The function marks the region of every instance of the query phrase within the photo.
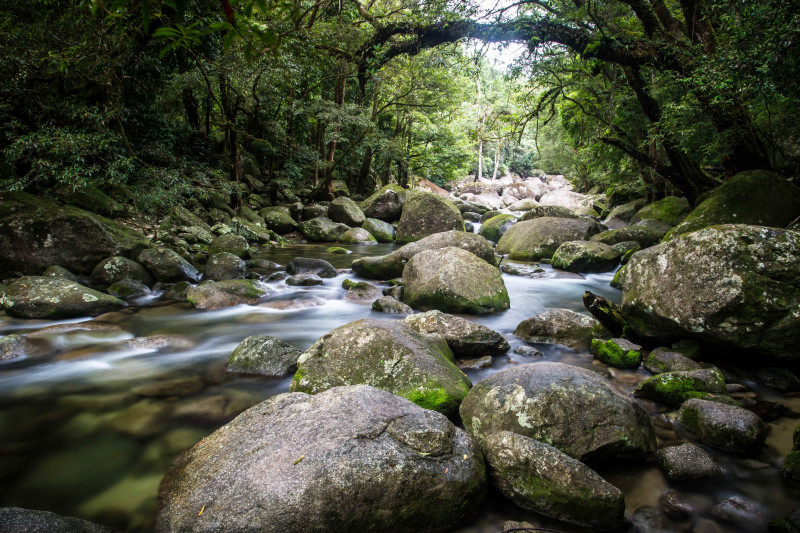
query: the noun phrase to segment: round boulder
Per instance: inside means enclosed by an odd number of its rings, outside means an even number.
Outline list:
[[[300,225],[292,218],[290,214],[275,208],[264,208],[260,213],[263,218],[266,225],[269,229],[279,234],[283,234],[298,230]]]
[[[411,194],[404,204],[402,214],[397,228],[396,239],[399,244],[419,240],[429,235],[449,230],[455,230],[464,231],[464,222],[460,211],[449,201],[435,193],[423,191],[416,191]]]
[[[209,256],[223,252],[227,252],[243,259],[246,259],[250,257],[249,246],[245,238],[238,235],[228,234],[217,236],[209,247],[208,252]]]
[[[408,192],[399,185],[391,184],[383,187],[362,202],[360,206],[366,217],[378,219],[387,222],[391,222],[399,220],[406,197]]]
[[[506,214],[501,214],[487,220],[487,221],[483,223],[478,233],[478,234],[495,243],[497,243],[510,227],[517,222],[517,218],[512,215]]]
[[[127,258],[119,256],[113,256],[102,261],[94,268],[91,274],[90,278],[92,285],[111,285],[119,281],[126,279],[132,279],[140,282],[148,286],[153,284],[155,280],[151,274],[140,264]]]
[[[274,337],[263,335],[246,337],[237,347],[228,359],[227,371],[235,373],[268,375],[266,376],[284,376],[297,370],[297,361],[302,352],[293,346]]]
[[[499,269],[467,251],[457,247],[448,247],[440,249],[423,251],[413,256],[403,269],[404,302],[414,308],[425,310],[437,309],[448,313],[486,313],[502,311],[509,308],[510,300]]]
[[[355,244],[366,245],[375,244],[378,242],[371,233],[365,229],[361,228],[351,228],[343,234],[337,239],[337,241],[346,244]]]
[[[166,282],[175,282],[186,281],[194,283],[199,280],[199,274],[196,268],[183,258],[175,251],[168,248],[159,247],[143,250],[138,257],[139,261],[153,276],[157,281]]]
[[[648,415],[640,406],[631,401],[597,373],[581,368],[555,362],[539,362],[510,368],[493,375],[476,384],[464,400],[459,410],[466,430],[481,442],[495,432],[508,431],[549,443],[568,455],[581,461],[600,461],[614,459],[648,459],[655,451],[655,434]]]
[[[54,319],[93,316],[127,307],[125,302],[112,296],[94,290],[74,282],[57,278],[26,276],[12,281],[0,295],[0,305],[9,315],[22,318],[33,318]]]
[[[347,531],[380,532],[408,532],[444,530],[464,521],[478,511],[485,496],[485,471],[480,452],[464,431],[453,426],[445,416],[421,408],[398,396],[367,386],[338,387],[318,395],[280,394],[244,412],[237,418],[183,453],[165,476],[159,491],[160,507],[156,531],[257,531],[265,533]]]
[[[321,278],[331,278],[336,277],[337,273],[335,267],[328,262],[321,259],[311,258],[296,257],[286,266],[286,272],[291,275],[304,274],[311,274],[319,276]]]
[[[375,218],[367,218],[362,225],[362,228],[369,232],[379,243],[391,243],[394,239],[394,229],[391,224]]]
[[[665,223],[671,226],[675,226],[684,220],[692,209],[687,199],[673,196],[667,196],[640,209],[630,220],[633,225],[642,220],[657,220]]]
[[[610,338],[609,332],[594,317],[567,309],[550,309],[520,322],[514,331],[514,335],[532,343],[544,343],[565,345],[573,349],[577,349],[586,345],[594,338]]]
[[[495,356],[505,354],[510,348],[508,342],[497,332],[485,326],[457,316],[434,310],[428,312],[411,315],[404,320],[410,327],[424,334],[438,334],[442,336],[457,358],[466,359],[484,356]]]
[[[203,278],[207,280],[219,281],[245,278],[246,272],[246,266],[244,261],[236,255],[225,252],[221,252],[210,256],[206,264]]]
[[[243,304],[253,305],[263,297],[272,292],[272,290],[256,281],[240,279],[241,280],[228,280],[216,282],[204,282],[188,289],[186,298],[195,308],[211,310]]]
[[[570,241],[585,241],[602,230],[603,226],[591,219],[550,217],[543,217],[530,220],[519,222],[510,227],[498,242],[496,249],[497,254],[507,254],[510,259],[525,260],[536,260],[551,257],[562,243]]]
[[[327,218],[321,217],[317,217],[300,223],[300,230],[307,239],[318,242],[334,242],[343,234],[351,228],[345,224],[337,223]]]
[[[747,452],[763,444],[766,437],[767,428],[763,421],[754,413],[741,407],[700,399],[691,399],[683,403],[679,411],[677,421],[684,427],[699,437],[702,443],[720,449],[735,452]]]
[[[454,414],[471,386],[469,379],[453,364],[453,355],[443,338],[422,335],[401,322],[363,319],[336,328],[316,341],[299,359],[297,372],[289,390],[316,394],[339,385],[367,384],[404,397],[423,407],[447,414]]]
[[[618,250],[608,245],[596,242],[586,241],[569,241],[560,245],[552,257],[552,266],[559,269],[577,273],[604,272],[613,270],[619,263],[620,254]]]
[[[352,200],[346,197],[338,197],[331,202],[328,209],[328,216],[332,221],[342,223],[352,227],[359,227],[364,222],[366,217],[360,207]]]

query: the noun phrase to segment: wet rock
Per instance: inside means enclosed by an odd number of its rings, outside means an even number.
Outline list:
[[[195,377],[191,378],[181,378],[157,382],[138,386],[131,389],[131,393],[139,396],[150,397],[160,397],[183,396],[189,395],[200,391],[205,385],[202,379]]]
[[[54,265],[49,267],[41,274],[45,277],[50,277],[58,279],[62,279],[75,282],[81,284],[87,284],[87,281],[76,275],[64,268],[57,265]],[[0,287],[0,291],[3,289]]]
[[[162,401],[157,401],[150,399],[144,399],[127,408],[114,418],[111,424],[113,429],[123,434],[136,438],[140,438],[149,437],[158,434],[164,427],[167,421],[169,409]]]
[[[800,212],[800,188],[788,181],[770,172],[762,170],[740,172],[712,191],[709,197],[702,202],[687,216],[685,220],[667,234],[666,239],[670,240],[680,235],[713,225],[726,224],[748,224],[779,228],[786,228]]]
[[[465,369],[477,370],[480,369],[489,368],[493,365],[493,360],[491,356],[485,356],[480,358],[470,359],[462,359],[457,361],[458,368]]]
[[[696,435],[706,445],[733,452],[746,452],[762,445],[766,437],[766,426],[760,418],[749,410],[740,407],[699,399],[690,399],[681,406],[677,421],[684,427]]]
[[[298,274],[291,276],[286,279],[286,284],[292,286],[312,286],[321,285],[325,282],[320,277],[314,274]]]
[[[206,265],[204,272],[203,279],[215,281],[219,281],[239,279],[244,279],[246,274],[246,266],[244,261],[236,255],[225,252],[221,252],[210,256]]]
[[[545,355],[539,350],[535,348],[528,346],[518,346],[513,349],[514,353],[528,357],[532,357],[539,358]]]
[[[374,300],[382,296],[381,290],[375,286],[366,282],[357,282],[347,279],[342,282],[342,287],[348,290],[344,300],[357,301]]]
[[[491,264],[495,264],[494,252],[491,243],[481,236],[461,231],[452,230],[431,235],[412,243],[407,244],[387,255],[366,257],[357,260],[352,263],[353,270],[357,275],[371,279],[387,280],[400,277],[407,262],[420,251],[439,249],[447,247],[457,247],[468,251]]]
[[[719,520],[737,528],[754,533],[766,531],[767,516],[754,501],[740,496],[734,496],[723,500],[711,508],[710,514]]]
[[[377,242],[382,243],[391,243],[394,239],[394,227],[390,224],[381,220],[373,218],[367,218],[362,225],[362,228],[374,237]]]
[[[290,390],[315,394],[339,385],[367,384],[407,398],[423,407],[452,415],[471,386],[470,382],[453,363],[453,355],[443,338],[423,335],[401,322],[363,319],[336,328],[322,337],[301,356]]]
[[[437,309],[441,311],[453,313],[488,313],[501,311],[509,308],[509,297],[501,275],[498,269],[470,252],[456,247],[424,250],[413,256],[403,270],[403,302],[416,309],[427,310]]]
[[[643,364],[646,370],[653,374],[658,374],[666,372],[683,371],[689,371],[701,369],[701,365],[679,353],[672,351],[668,348],[661,347],[653,350],[648,357],[644,359]]]
[[[642,248],[640,244],[636,241],[624,241],[611,246],[620,253],[620,263],[625,264],[628,262],[633,253],[637,252]]]
[[[195,308],[211,310],[243,304],[254,305],[263,297],[274,291],[254,280],[227,280],[216,282],[205,282],[190,288],[187,292],[186,298]]]
[[[464,219],[466,223],[466,221],[475,222],[480,222],[481,220],[481,214],[476,212],[470,211],[462,211],[462,216]],[[460,208],[461,207],[457,205],[457,207],[459,207]]]
[[[423,191],[412,191],[404,203],[403,209],[396,232],[396,241],[401,244],[419,240],[427,236],[444,231],[453,230],[464,231],[464,222],[460,211],[450,202],[444,198],[434,193]]]
[[[308,220],[319,217],[324,218],[328,218],[328,205],[324,205],[316,203],[304,206],[302,212],[302,220]]]
[[[499,214],[483,223],[478,233],[480,235],[492,242],[497,243],[510,227],[517,222],[517,218],[515,216],[507,214]]]
[[[800,508],[797,508],[785,517],[771,521],[768,525],[770,533],[796,533],[800,532]]]
[[[798,425],[793,432],[793,442],[792,451],[787,456],[782,467],[782,474],[800,481],[800,425]]]
[[[796,311],[800,296],[800,290],[796,283],[796,272],[800,271],[800,233],[753,226],[729,225],[710,227],[636,253],[627,266],[624,278],[623,313],[628,324],[637,335],[644,338],[682,337],[742,351],[753,351],[776,360],[794,361],[800,359],[800,315]]]
[[[522,321],[515,329],[514,335],[532,343],[539,343],[560,344],[575,349],[586,345],[594,338],[609,338],[610,334],[605,329],[594,317],[566,309],[550,309]]]
[[[602,226],[593,220],[573,218],[542,217],[516,223],[508,229],[498,242],[495,253],[506,255],[511,259],[531,261],[551,257],[562,243],[570,241],[586,241],[593,235],[602,231]]]
[[[136,298],[149,295],[151,292],[150,288],[146,285],[139,281],[131,279],[123,279],[114,283],[107,288],[108,294],[116,298],[127,299]]]
[[[365,245],[376,244],[377,241],[373,235],[365,229],[361,228],[351,228],[339,237],[338,241],[345,244],[356,244]]]
[[[755,380],[760,384],[781,392],[793,392],[800,391],[800,379],[788,369],[776,367],[765,367],[757,370],[755,374]]]
[[[490,219],[500,215],[503,214],[501,211],[491,210],[484,210],[486,211],[482,211],[480,222],[484,223]],[[484,209],[486,209],[485,206]]]
[[[473,223],[471,222],[465,222],[465,231],[469,233],[475,233],[475,227]]]
[[[627,398],[596,372],[560,363],[538,362],[506,369],[483,380],[475,385],[461,404],[460,413],[465,427],[479,442],[496,432],[507,431],[549,443],[573,458],[583,461],[618,459],[644,460],[655,452],[655,434],[648,416],[641,407]]]
[[[59,515],[52,512],[11,507],[0,508],[0,533],[113,533],[113,529],[81,519]]]
[[[687,199],[673,196],[668,196],[642,208],[634,214],[630,221],[633,225],[642,220],[649,219],[661,221],[671,226],[675,226],[682,222],[692,210],[692,209]]]
[[[148,246],[148,239],[140,233],[120,223],[75,207],[65,206],[22,192],[5,192],[0,193],[0,248],[3,252],[0,261],[0,279],[27,274],[38,275],[51,265],[59,265],[74,273],[82,275],[88,274],[101,260],[111,256],[122,256],[134,258]]]
[[[164,334],[162,335],[154,335],[129,339],[122,341],[121,345],[131,350],[141,350],[170,352],[176,352],[186,350],[192,348],[195,344],[193,340],[186,336],[174,334]]]
[[[466,520],[481,506],[485,493],[485,474],[480,452],[463,431],[454,427],[444,416],[418,407],[404,399],[368,386],[339,387],[318,395],[282,394],[255,406],[181,455],[163,480],[159,495],[160,507],[156,531],[191,531],[252,530],[280,533],[291,531],[423,531],[445,529]],[[250,450],[245,454],[231,454],[229,450]],[[427,487],[423,495],[416,487]]]
[[[67,280],[45,277],[26,276],[12,281],[0,295],[0,304],[9,315],[24,318],[40,318],[53,319],[92,316],[120,309],[128,305],[119,299]]]
[[[351,251],[341,247],[330,247],[326,249],[326,253],[337,254],[345,255],[351,253]]]
[[[554,268],[577,273],[594,272],[605,272],[613,270],[619,263],[620,253],[611,246],[589,241],[569,241],[561,244],[556,250],[552,257],[551,263]]]
[[[193,286],[188,282],[184,281],[173,284],[167,284],[160,288],[158,283],[154,286],[154,290],[164,290],[162,297],[167,300],[186,301],[188,290]]]
[[[291,275],[300,274],[311,274],[316,275],[322,278],[332,278],[337,276],[336,268],[328,262],[320,259],[296,257],[286,266],[286,272]]]
[[[627,368],[634,369],[639,367],[642,359],[641,346],[621,338],[613,338],[606,341],[599,339],[593,339],[591,343],[591,352],[593,356],[602,362],[610,366],[618,368]]]
[[[240,236],[247,240],[250,243],[266,244],[279,238],[275,233],[258,223],[252,222],[241,217],[233,217],[230,225],[232,234]]]
[[[169,248],[160,247],[145,250],[140,253],[138,260],[150,272],[157,281],[166,282],[175,282],[186,281],[194,283],[199,280],[199,275],[198,270],[177,253]]]
[[[93,270],[90,277],[91,283],[95,285],[111,285],[119,281],[126,279],[132,279],[148,286],[152,285],[155,281],[152,275],[140,264],[127,258],[119,256],[114,256],[101,261]]]
[[[383,296],[373,301],[372,306],[373,310],[389,314],[411,314],[414,312],[412,308],[391,296]]]
[[[250,256],[250,248],[246,239],[240,235],[228,234],[217,236],[211,244],[208,249],[209,258],[218,253],[224,252],[232,254],[243,259],[248,259]]]
[[[624,242],[631,241],[635,241],[643,248],[647,248],[658,243],[666,232],[644,226],[634,225],[612,230],[605,231],[592,236],[590,240],[594,242],[602,243],[608,245],[615,245]]]
[[[637,199],[630,202],[617,206],[607,215],[606,219],[618,219],[625,222],[629,222],[638,211],[645,206],[646,202],[644,199]]]
[[[678,492],[674,490],[667,490],[659,496],[658,506],[661,511],[670,518],[681,521],[689,519],[696,514],[695,510],[689,501],[688,501]]]
[[[563,453],[554,447],[530,438],[507,431],[500,431],[486,437],[480,444],[488,466],[491,483],[505,496],[524,508],[565,521],[605,531],[615,531],[625,524],[624,514],[625,506],[622,492],[585,465]]]
[[[13,359],[24,356],[28,347],[29,340],[25,336],[17,334],[11,334],[0,337],[0,361]]]
[[[274,337],[263,335],[248,337],[241,342],[228,359],[228,372],[251,374],[258,374],[272,376],[282,376],[297,371],[297,361],[302,352],[293,346]]]
[[[510,347],[507,341],[497,332],[487,327],[460,317],[434,310],[428,312],[415,314],[406,318],[404,322],[415,330],[425,334],[437,333],[443,337],[457,358],[473,358],[483,356],[493,356],[505,354]]]
[[[683,481],[714,477],[722,475],[722,469],[712,455],[697,445],[689,443],[685,443],[680,445],[663,448],[658,451],[658,461],[666,476],[671,481]]]
[[[403,205],[407,196],[408,192],[399,185],[392,184],[383,187],[377,191],[361,203],[360,206],[366,217],[378,219],[387,222],[392,222],[400,219],[402,212]]]
[[[298,230],[300,225],[292,218],[291,214],[273,207],[271,208],[268,207],[261,210],[259,214],[263,217],[266,227],[279,234],[283,234]]]
[[[663,533],[676,531],[676,528],[667,515],[658,508],[658,507],[648,505],[638,507],[631,516],[631,521],[633,525],[633,530],[637,533]]]
[[[721,401],[729,400],[723,374],[718,368],[704,368],[695,370],[667,372],[658,374],[644,381],[635,389],[634,394],[638,397],[645,398],[670,405],[677,406],[690,398],[701,398],[706,400]]]
[[[541,205],[532,208],[525,213],[522,218],[523,221],[530,220],[537,218],[547,217],[566,218],[580,218],[572,210],[565,207],[548,205],[548,206]]]
[[[545,272],[543,268],[536,266],[522,265],[510,263],[505,263],[501,265],[500,269],[503,273],[520,276],[531,277],[537,277]]]
[[[352,200],[346,197],[340,197],[333,200],[329,206],[328,211],[328,216],[332,221],[342,223],[352,227],[360,227],[364,222],[366,217],[360,207]]]

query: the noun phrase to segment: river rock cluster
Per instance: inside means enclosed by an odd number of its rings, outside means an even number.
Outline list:
[[[800,233],[788,228],[800,211],[800,188],[758,170],[736,175],[693,207],[683,198],[667,197],[652,203],[576,192],[563,176],[459,182],[446,191],[412,190],[389,184],[363,200],[342,192],[333,201],[231,209],[223,200],[173,209],[149,238],[119,222],[20,192],[0,194],[0,248],[11,251],[0,261],[0,304],[8,315],[21,318],[58,319],[101,315],[149,299],[171,299],[202,310],[264,305],[284,287],[328,286],[343,274],[342,300],[374,309],[374,316],[335,327],[303,351],[275,336],[246,337],[228,359],[227,372],[252,376],[292,377],[288,390],[250,408],[181,454],[160,484],[157,531],[435,531],[465,524],[482,506],[490,487],[522,508],[572,524],[603,531],[681,529],[697,518],[674,491],[662,495],[663,505],[626,510],[623,492],[601,474],[610,465],[655,462],[670,481],[708,479],[726,474],[714,450],[751,458],[767,441],[764,404],[753,399],[747,380],[728,368],[733,364],[756,369],[761,381],[790,390],[798,380],[788,368],[800,363]],[[546,270],[519,262],[544,263],[566,276],[618,271],[612,283],[622,289],[622,305],[589,295],[586,310],[549,309],[520,321],[509,338],[469,318],[505,312],[512,304],[503,276],[539,276]],[[258,257],[258,249],[281,246],[287,241],[330,242],[329,254],[347,254],[353,247],[395,242],[400,245],[386,255],[366,255],[342,270],[323,258],[298,256],[284,266]],[[587,356],[586,367],[549,361],[532,345],[559,345]],[[512,348],[532,360],[484,375],[475,384],[464,371],[485,370]],[[0,337],[0,359],[25,358],[30,344],[25,334]],[[0,509],[0,526],[49,519],[32,511]],[[720,522],[746,504],[732,498],[718,503],[710,513]],[[798,479],[797,435],[783,472]],[[627,391],[607,377],[621,372],[638,376]],[[466,223],[481,225],[477,233],[466,231]]]

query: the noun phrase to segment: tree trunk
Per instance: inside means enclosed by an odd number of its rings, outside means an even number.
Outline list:
[[[497,179],[498,172],[499,168],[500,159],[500,155],[502,147],[502,141],[498,139],[497,146],[494,161],[494,169],[492,179]]]

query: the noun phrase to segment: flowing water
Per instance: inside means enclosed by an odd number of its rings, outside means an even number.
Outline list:
[[[163,301],[157,295],[136,301],[130,308],[96,318],[53,322],[14,319],[0,314],[0,334],[25,333],[31,342],[27,358],[0,363],[0,505],[43,509],[96,521],[128,531],[150,531],[153,526],[159,480],[177,455],[255,403],[288,390],[290,378],[239,377],[226,374],[224,366],[228,356],[241,340],[250,335],[272,335],[303,349],[334,327],[365,317],[392,320],[400,317],[373,312],[369,303],[345,302],[344,278],[358,279],[350,273],[343,273],[320,286],[297,288],[279,282],[269,284],[278,291],[258,306],[241,306],[215,311],[195,311],[189,304]],[[746,459],[714,451],[726,469],[726,477],[706,483],[669,484],[654,464],[601,467],[600,473],[625,492],[628,515],[640,505],[654,505],[667,487],[677,489],[706,517],[710,507],[723,498],[738,495],[754,500],[765,517],[780,517],[791,511],[800,501],[798,484],[780,478],[780,462],[791,446],[791,432],[800,417],[800,397],[777,396],[750,383],[759,398],[784,404],[782,415],[770,421],[768,444],[758,455]],[[620,292],[608,286],[613,274],[579,276],[555,271],[544,265],[545,273],[538,278],[503,275],[511,298],[511,309],[505,313],[471,318],[502,333],[514,347],[527,344],[512,335],[518,322],[543,310],[560,307],[582,312],[581,294],[588,289],[619,303]],[[590,354],[552,345],[537,345],[544,355],[538,359],[512,353],[495,358],[493,368],[465,372],[474,383],[510,366],[549,360],[578,365],[608,375],[619,389],[629,393],[648,372],[615,370],[593,361]],[[526,520],[562,531],[581,531],[525,511],[493,493],[473,520],[457,530],[464,532],[500,532],[504,519]],[[293,245],[285,248],[262,250],[255,256],[285,265],[295,256],[324,258],[339,268],[347,268],[356,257],[388,253],[393,245],[352,246],[349,256],[327,254],[325,245]],[[660,443],[682,438],[669,423],[674,413],[649,402],[642,402],[656,423]]]

